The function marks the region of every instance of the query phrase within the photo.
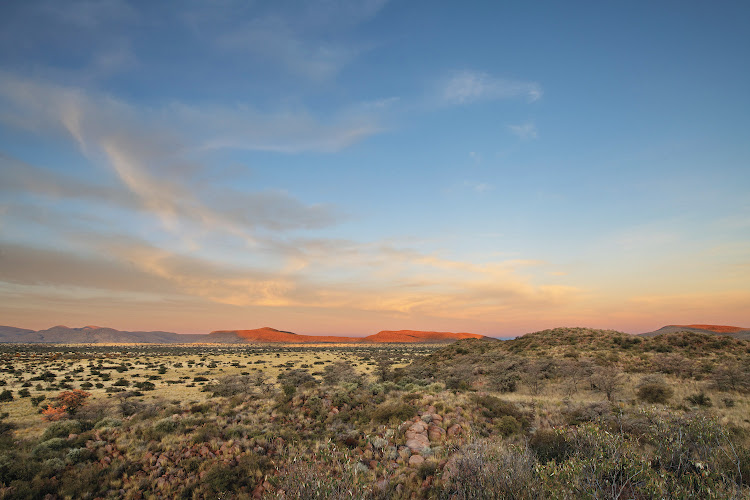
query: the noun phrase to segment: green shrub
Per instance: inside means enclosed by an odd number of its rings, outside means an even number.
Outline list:
[[[118,427],[122,426],[122,422],[120,419],[109,417],[105,417],[100,420],[95,424],[94,428],[98,430],[99,429],[104,429]]]
[[[83,431],[82,423],[77,420],[61,420],[50,424],[45,431],[41,439],[44,441],[54,438],[66,438],[71,434],[77,434]]]
[[[48,458],[56,454],[54,453],[69,446],[71,443],[66,439],[58,437],[55,437],[44,441],[35,446],[32,450],[32,455],[39,458]]]
[[[77,463],[91,460],[93,457],[93,453],[89,449],[85,448],[73,448],[68,451],[66,459],[73,464]]]
[[[158,420],[153,426],[153,430],[160,434],[167,434],[173,432],[177,429],[178,425],[172,418],[168,417]]]

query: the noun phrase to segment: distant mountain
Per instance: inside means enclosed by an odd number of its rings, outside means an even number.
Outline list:
[[[750,328],[745,328],[733,326],[713,325],[694,324],[692,325],[671,325],[665,326],[655,331],[641,334],[646,337],[654,337],[663,334],[680,332],[684,331],[697,333],[701,333],[713,335],[724,335],[743,340],[750,340]]]
[[[0,343],[67,343],[71,344],[108,343],[190,343],[204,341],[205,335],[185,335],[168,332],[157,331],[147,332],[137,332],[121,331],[110,328],[94,326],[87,326],[79,328],[71,328],[62,325],[58,325],[45,330],[36,331],[6,326],[0,326]]]
[[[321,336],[302,335],[267,327],[250,330],[219,330],[204,335],[198,334],[192,335],[158,331],[145,332],[139,331],[133,332],[92,325],[76,328],[60,325],[37,331],[7,326],[0,326],[0,343],[54,343],[77,344],[152,343],[218,343],[225,344],[248,343],[434,343],[447,343],[466,338],[488,338],[481,335],[468,333],[428,332],[407,330],[395,331],[384,331],[365,337]]]
[[[398,331],[382,331],[374,335],[366,337],[364,341],[378,343],[391,343],[395,342],[402,343],[435,343],[452,342],[456,340],[471,338],[490,338],[478,334],[466,333],[434,332],[406,330]]]
[[[358,337],[318,336],[300,335],[290,332],[277,330],[269,327],[250,330],[226,330],[211,332],[208,337],[218,338],[219,335],[226,339],[231,335],[235,335],[240,342],[255,343],[353,343],[362,342],[364,338]]]
[[[291,332],[281,331],[266,327],[252,330],[223,330],[210,333],[209,337],[216,339],[221,338],[224,343],[234,335],[238,342],[263,343],[445,343],[467,338],[488,338],[477,334],[466,333],[432,332],[406,330],[396,331],[382,331],[376,334],[365,337],[323,336],[300,335]]]

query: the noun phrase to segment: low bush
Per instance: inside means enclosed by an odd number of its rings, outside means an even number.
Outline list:
[[[528,448],[513,446],[504,447],[499,443],[481,441],[471,443],[463,447],[459,451],[446,465],[443,475],[445,482],[440,498],[453,499],[503,499],[507,498],[520,499],[530,499],[539,497],[538,489],[535,483],[535,458]]]
[[[406,403],[390,402],[379,405],[371,414],[372,421],[379,423],[387,423],[393,421],[404,421],[413,418],[417,413],[417,408],[413,405]]]
[[[540,463],[544,464],[550,461],[561,463],[567,459],[572,452],[572,448],[568,440],[565,432],[561,430],[547,429],[542,428],[536,431],[529,440],[528,444],[530,448],[536,455]]]
[[[62,421],[54,422],[47,427],[42,437],[43,441],[58,437],[61,438],[66,438],[71,434],[79,434],[83,429],[82,423],[77,420],[64,420]]]
[[[667,403],[669,399],[673,396],[674,391],[662,381],[655,380],[651,380],[640,384],[637,390],[637,396],[642,401],[653,404],[662,404]]]
[[[501,435],[506,437],[521,431],[521,425],[519,421],[514,417],[509,415],[505,415],[498,420],[495,424],[496,429]]]
[[[693,406],[708,407],[712,406],[712,402],[710,398],[704,392],[700,392],[689,396],[685,398],[685,401]]]
[[[524,414],[517,405],[511,402],[505,401],[493,396],[486,395],[484,396],[475,395],[471,398],[474,403],[482,408],[482,413],[485,417],[492,418],[499,418],[509,416],[522,423],[527,421]]]

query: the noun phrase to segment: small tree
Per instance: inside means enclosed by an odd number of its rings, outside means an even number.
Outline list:
[[[323,378],[326,384],[335,385],[345,382],[357,382],[361,379],[353,366],[347,361],[338,361],[330,365],[326,366],[324,369]]]
[[[613,365],[602,367],[597,368],[591,377],[591,383],[594,388],[604,393],[609,401],[613,401],[614,396],[621,388],[623,382],[622,379],[622,373],[619,368]]]
[[[85,391],[78,389],[70,391],[65,391],[59,394],[52,403],[45,408],[42,412],[43,418],[50,421],[55,421],[71,415],[75,414],[77,410],[85,404],[87,399],[91,394]]]
[[[393,378],[393,374],[392,369],[393,361],[386,356],[382,356],[377,359],[377,363],[376,368],[374,373],[378,377],[378,381],[383,382],[389,381]]]

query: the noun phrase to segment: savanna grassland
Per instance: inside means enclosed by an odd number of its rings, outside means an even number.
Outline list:
[[[0,347],[0,498],[572,498],[750,498],[750,342],[721,336],[680,332],[646,338],[611,331],[557,328],[506,341],[469,339],[446,345],[233,345],[167,346],[121,345],[101,346],[5,345]]]

